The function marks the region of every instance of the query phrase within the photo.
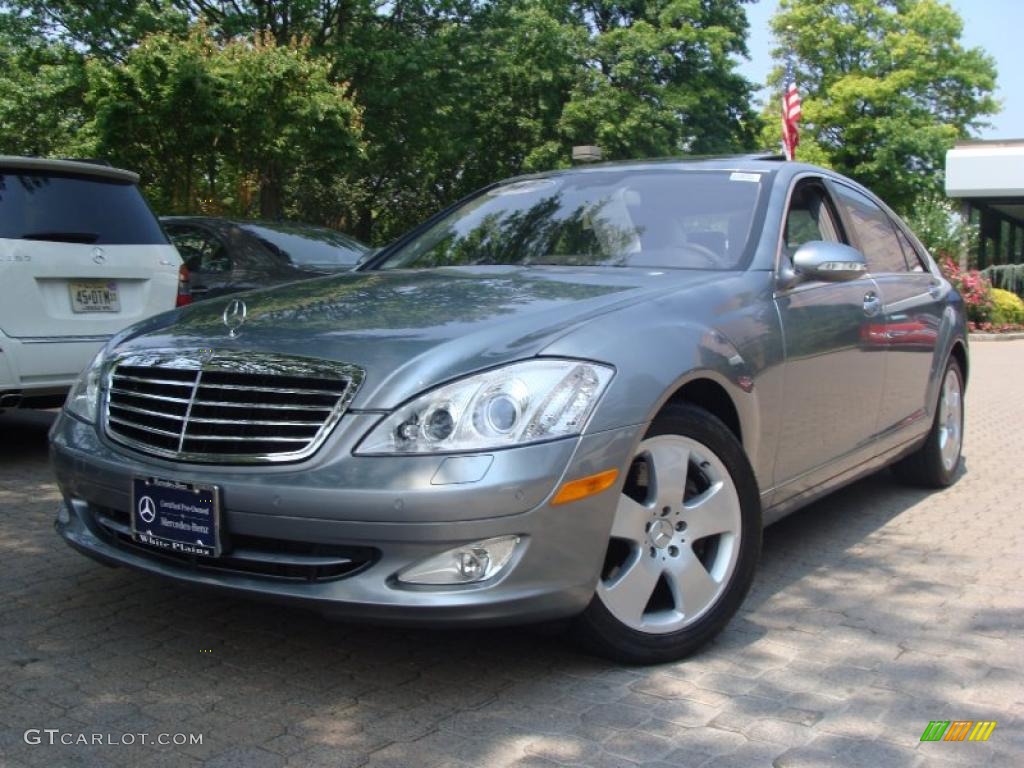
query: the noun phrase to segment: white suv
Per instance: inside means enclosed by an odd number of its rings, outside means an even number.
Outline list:
[[[86,162],[0,156],[0,409],[15,407],[53,407],[59,405],[77,376],[108,338],[134,322],[188,301],[180,258],[137,188],[137,174]]]

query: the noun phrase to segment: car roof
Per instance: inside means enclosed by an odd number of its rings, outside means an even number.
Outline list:
[[[720,171],[770,173],[785,171],[791,174],[809,171],[840,178],[835,172],[811,164],[785,160],[783,156],[769,152],[721,155],[671,157],[581,164],[565,169],[523,175],[505,181],[556,176],[614,171],[676,170],[685,171]]]
[[[134,172],[88,161],[64,159],[51,159],[22,156],[0,155],[0,169],[8,169],[62,173],[108,178],[119,181],[137,184],[140,176]]]

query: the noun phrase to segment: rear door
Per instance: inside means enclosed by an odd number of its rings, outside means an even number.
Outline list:
[[[132,323],[175,307],[180,261],[134,183],[120,179],[61,170],[0,165],[0,330],[14,338],[53,339],[110,336]]]
[[[875,333],[883,339],[886,347],[885,387],[878,423],[880,432],[890,432],[919,423],[926,417],[928,383],[935,361],[942,316],[945,306],[942,281],[931,273],[903,230],[879,205],[858,190],[841,183],[836,183],[837,196],[850,224],[850,228],[867,261],[869,271],[879,287],[884,313]]]

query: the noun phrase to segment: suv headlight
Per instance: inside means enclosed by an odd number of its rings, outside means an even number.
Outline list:
[[[65,403],[65,409],[70,413],[90,423],[95,423],[97,416],[97,409],[102,386],[102,375],[111,345],[107,344],[98,352],[89,365],[82,373],[72,388]]]
[[[471,376],[428,392],[400,407],[371,430],[356,450],[357,454],[445,453],[499,449],[580,434],[614,372],[610,366],[575,360],[537,359],[508,365]]]

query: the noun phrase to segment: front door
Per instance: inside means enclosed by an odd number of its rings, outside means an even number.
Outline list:
[[[875,326],[883,321],[878,287],[872,278],[866,276],[845,282],[804,281],[775,295],[784,336],[785,362],[780,435],[774,474],[775,484],[782,495],[775,500],[795,495],[814,482],[815,469],[823,468],[870,441],[876,433],[876,422],[883,389],[885,339],[875,335]],[[799,181],[792,194],[783,233],[783,264],[805,242],[817,240],[847,242],[832,202],[823,184],[813,177]]]

